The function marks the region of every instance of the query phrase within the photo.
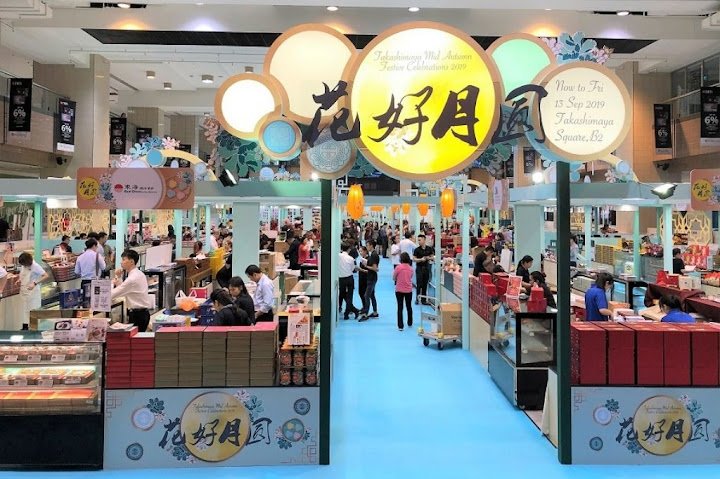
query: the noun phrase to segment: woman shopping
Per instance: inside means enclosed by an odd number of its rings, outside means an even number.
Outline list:
[[[24,313],[22,317],[23,320],[22,329],[28,329],[29,321],[30,311],[41,308],[41,292],[39,284],[44,281],[49,277],[42,267],[37,263],[29,253],[25,252],[19,256],[19,263],[22,267],[20,273],[20,277],[21,287],[20,294],[23,301]],[[16,323],[16,329],[20,329],[20,325]]]
[[[400,264],[393,270],[393,280],[395,283],[395,292],[397,303],[397,323],[399,332],[404,330],[403,309],[403,301],[407,309],[407,323],[408,327],[412,327],[413,322],[412,299],[413,281],[414,271],[412,265],[412,261],[408,253],[404,252],[400,256]]]

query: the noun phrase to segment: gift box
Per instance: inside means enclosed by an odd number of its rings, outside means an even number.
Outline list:
[[[697,323],[693,324],[679,324],[677,325],[689,330],[691,334],[691,361],[692,365],[691,378],[692,385],[697,386],[716,386],[720,384],[720,380],[719,376],[720,370],[720,327],[715,327],[716,323]]]
[[[636,343],[636,384],[643,386],[659,386],[664,385],[664,333],[661,329],[657,327],[657,323],[625,323],[625,325],[635,331]]]
[[[601,385],[607,383],[607,377],[606,366],[607,362],[606,331],[602,328],[592,323],[584,322],[571,322],[571,380],[573,384],[592,385]]]
[[[533,313],[543,313],[547,311],[547,300],[543,297],[537,301],[532,299],[527,301],[526,305],[527,307],[527,311]]]
[[[597,322],[596,325],[606,330],[607,339],[607,363],[608,385],[631,385],[635,384],[635,331],[618,323],[610,322]]]

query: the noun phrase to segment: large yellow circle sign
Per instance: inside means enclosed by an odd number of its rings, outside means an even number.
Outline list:
[[[343,78],[349,78],[349,105],[353,118],[357,116],[361,124],[358,145],[371,163],[386,174],[406,179],[435,180],[456,172],[468,166],[488,144],[497,124],[499,113],[499,76],[496,68],[482,48],[469,35],[445,25],[428,22],[416,22],[397,26],[378,35],[348,68]]]
[[[687,409],[681,401],[668,396],[654,396],[643,402],[638,408],[634,416],[634,425],[639,444],[649,453],[658,456],[670,455],[683,448],[688,441],[692,433],[693,422]]]

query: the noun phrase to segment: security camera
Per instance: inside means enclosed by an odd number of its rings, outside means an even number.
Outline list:
[[[57,156],[56,159],[55,159],[58,166],[62,165],[67,163],[67,158],[61,157],[62,156]]]

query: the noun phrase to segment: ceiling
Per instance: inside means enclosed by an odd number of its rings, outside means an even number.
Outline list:
[[[627,61],[638,61],[640,73],[657,71],[668,72],[720,51],[720,33],[701,29],[701,21],[706,15],[720,10],[720,1],[698,0],[507,0],[444,0],[439,10],[437,0],[303,0],[136,0],[148,6],[140,9],[88,8],[91,2],[78,0],[0,0],[0,46],[41,63],[71,64],[86,68],[91,54],[101,54],[111,62],[111,89],[119,93],[119,101],[113,104],[113,110],[121,111],[129,106],[158,106],[174,112],[195,114],[212,110],[214,90],[228,76],[242,71],[249,66],[260,72],[267,47],[279,33],[296,24],[312,22],[326,23],[346,33],[360,48],[377,33],[395,24],[417,20],[431,20],[451,24],[477,37],[483,47],[495,37],[520,30],[540,36],[554,36],[560,33],[580,31],[618,49],[608,66],[616,67]],[[614,12],[622,9],[644,14],[623,17],[595,12]],[[203,74],[214,75],[214,84],[204,84],[199,77]],[[325,8],[329,2],[341,8],[336,12],[328,12]],[[172,82],[173,91],[163,91],[163,82]],[[156,72],[155,80],[145,78],[147,69]],[[408,13],[408,6],[419,6],[421,12]]]

